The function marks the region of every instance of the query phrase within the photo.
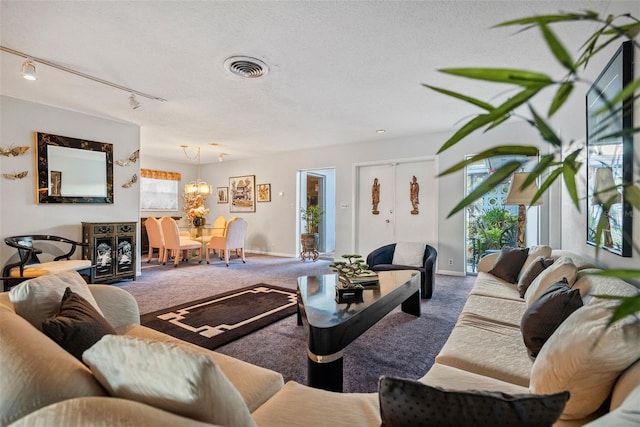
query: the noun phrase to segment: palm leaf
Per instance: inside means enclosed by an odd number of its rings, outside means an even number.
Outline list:
[[[455,92],[442,88],[437,87],[425,84],[422,85],[427,88],[428,88],[443,94],[459,99],[477,106],[484,109],[491,112],[494,108],[492,105],[485,102],[469,96]]]
[[[450,217],[472,203],[479,198],[493,189],[505,180],[514,172],[522,166],[522,163],[514,160],[508,162],[490,175],[468,195],[452,209],[447,218]]]
[[[509,69],[483,68],[448,68],[438,70],[444,73],[473,79],[497,82],[503,83],[516,84],[527,87],[543,87],[553,83],[551,77],[545,74],[527,70]]]
[[[549,174],[541,184],[539,190],[535,194],[530,203],[532,205],[536,203],[548,189],[553,183],[563,172],[563,168],[557,167]]]
[[[573,83],[565,82],[560,85],[553,99],[548,112],[548,116],[550,117],[561,108],[569,97],[574,88]]]
[[[559,62],[573,74],[575,74],[576,69],[573,60],[564,46],[545,22],[540,22],[539,26],[542,32],[544,38],[547,44],[551,51]]]
[[[539,131],[543,139],[548,142],[555,146],[562,147],[562,140],[554,133],[552,129],[542,117],[541,117],[530,104],[529,108],[534,120],[536,127]]]
[[[515,155],[536,156],[539,151],[537,147],[533,146],[509,145],[502,145],[504,146],[499,146],[488,149],[454,165],[439,174],[438,176],[444,176],[460,170],[471,164],[472,164],[478,161],[500,155]]]
[[[593,20],[598,20],[599,16],[595,11],[586,10],[582,13],[569,13],[549,15],[542,15],[522,18],[506,21],[496,25],[493,27],[501,27],[519,25],[534,25],[536,26],[542,23],[548,24],[553,23],[568,21]]]

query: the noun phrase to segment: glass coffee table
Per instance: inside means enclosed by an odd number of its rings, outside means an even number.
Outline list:
[[[401,270],[379,272],[379,283],[375,286],[365,286],[362,303],[336,303],[335,292],[338,277],[334,274],[298,277],[298,325],[308,324],[308,386],[341,392],[343,385],[343,349],[400,304],[403,312],[420,317],[420,277],[417,271]]]

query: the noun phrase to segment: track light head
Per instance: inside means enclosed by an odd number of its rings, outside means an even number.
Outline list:
[[[32,81],[37,80],[36,68],[31,58],[27,58],[23,63],[21,68],[21,72],[24,79]]]
[[[129,97],[129,103],[130,107],[134,110],[138,109],[141,105],[137,100],[135,96],[136,95],[132,93]]]
[[[218,156],[218,158],[219,162],[223,162],[224,158],[223,159],[224,153],[220,153]]]

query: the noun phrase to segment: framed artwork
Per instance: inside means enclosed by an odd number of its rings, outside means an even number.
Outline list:
[[[269,183],[265,184],[259,184],[257,185],[258,193],[257,201],[260,202],[270,202],[271,200],[271,185],[272,184]]]
[[[222,203],[228,203],[228,187],[217,187],[217,203],[221,204]]]
[[[633,134],[623,131],[633,128],[633,108],[631,96],[616,102],[615,98],[633,79],[633,47],[631,42],[625,42],[618,50],[586,94],[587,130],[587,243],[625,257],[632,256],[632,206],[625,200],[621,185],[633,181]]]
[[[230,212],[255,212],[256,206],[255,175],[247,175],[243,176],[229,177],[229,196]]]

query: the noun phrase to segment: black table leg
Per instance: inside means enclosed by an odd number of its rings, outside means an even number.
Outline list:
[[[308,350],[308,363],[307,382],[309,386],[335,392],[343,392],[343,361],[342,352],[329,356],[316,356]]]
[[[414,315],[415,316],[420,317],[421,313],[420,292],[418,291],[412,295],[403,302],[401,306],[402,311],[408,314]]]

